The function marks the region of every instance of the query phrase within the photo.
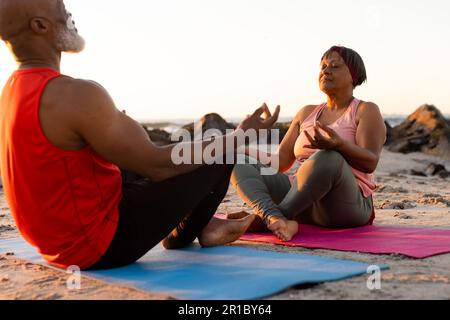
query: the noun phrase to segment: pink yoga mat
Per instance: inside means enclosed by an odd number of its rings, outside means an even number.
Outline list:
[[[368,226],[351,229],[327,229],[319,227],[306,225],[301,225],[299,233],[295,236],[293,240],[287,243],[281,242],[272,233],[254,234],[246,234],[240,238],[244,241],[267,243],[295,247],[315,248],[381,254],[399,254],[420,259],[436,255],[450,252],[450,230],[445,230],[387,226]]]

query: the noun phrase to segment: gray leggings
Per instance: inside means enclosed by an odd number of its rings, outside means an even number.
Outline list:
[[[339,152],[327,150],[321,150],[312,156],[300,167],[292,184],[286,174],[280,173],[271,176],[261,175],[262,164],[238,164],[233,171],[231,182],[236,191],[247,204],[252,207],[255,213],[267,224],[271,216],[285,217],[290,220],[296,220],[301,223],[317,225],[332,228],[349,228],[362,226],[370,223],[373,213],[373,200],[371,196],[365,198],[360,190],[350,166]],[[246,163],[249,163],[250,158],[246,156]]]

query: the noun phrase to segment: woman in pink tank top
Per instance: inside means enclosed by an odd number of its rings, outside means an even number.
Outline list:
[[[322,56],[319,80],[320,89],[327,95],[327,102],[319,105],[313,105],[302,108],[295,118],[277,153],[279,161],[278,173],[270,176],[262,175],[263,163],[237,165],[232,176],[232,184],[240,196],[251,206],[258,217],[259,224],[254,224],[249,231],[260,231],[267,228],[283,241],[290,241],[299,229],[298,223],[306,223],[332,228],[352,228],[373,223],[375,216],[372,194],[376,186],[374,175],[386,137],[386,128],[378,106],[373,103],[360,101],[353,96],[354,89],[365,82],[367,78],[364,62],[358,53],[349,48],[333,46]],[[300,164],[297,171],[292,177],[285,174],[296,163]],[[245,163],[256,163],[247,157]],[[229,217],[241,217],[241,213]]]

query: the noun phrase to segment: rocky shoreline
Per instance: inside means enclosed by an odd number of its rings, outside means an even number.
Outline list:
[[[386,146],[389,151],[406,154],[414,152],[421,152],[446,159],[450,159],[450,119],[445,118],[438,108],[432,105],[422,105],[405,120],[397,126],[391,127],[386,120],[387,136]],[[219,131],[223,134],[228,130],[236,128],[237,124],[228,122],[217,113],[212,113],[204,116],[196,123],[188,124],[182,127],[190,133],[192,139],[197,140],[202,137],[194,134],[200,131],[200,125],[202,134],[211,129],[215,129]],[[148,129],[152,124],[142,124],[152,141],[159,145],[166,145],[172,143],[170,133],[162,129]],[[274,129],[278,129],[280,141],[284,138],[292,122],[280,122],[275,124]]]

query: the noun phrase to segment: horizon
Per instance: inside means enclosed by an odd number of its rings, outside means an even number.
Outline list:
[[[125,109],[130,117],[147,121],[178,119],[197,119],[208,113],[215,112],[226,118],[243,118],[265,102],[273,109],[277,104],[282,106],[281,118],[293,117],[302,105],[322,103],[326,98],[317,85],[320,57],[332,45],[343,45],[358,51],[364,60],[368,71],[368,82],[356,89],[355,96],[363,100],[376,102],[385,116],[409,115],[422,104],[434,104],[447,118],[450,113],[450,97],[446,75],[450,73],[450,65],[439,60],[450,55],[450,43],[444,40],[450,37],[450,2],[442,0],[431,0],[425,3],[400,1],[355,2],[348,0],[337,2],[325,0],[320,3],[303,3],[290,0],[258,0],[215,2],[204,0],[128,1],[125,9],[122,1],[114,0],[65,0],[67,9],[72,13],[80,33],[86,40],[86,50],[78,55],[63,54],[61,72],[70,76],[97,81],[109,91],[119,110]],[[0,45],[0,82],[2,86],[16,66],[5,45]]]
[[[181,118],[159,119],[134,119],[142,124],[162,124],[166,123],[177,124],[187,123],[189,122],[198,121],[201,117],[199,118]],[[383,114],[382,115],[385,120],[405,119],[414,112],[409,113],[411,114],[393,114],[389,115]],[[228,122],[235,123],[241,118],[236,116],[230,117],[225,117],[219,114],[222,118]],[[284,116],[279,118],[278,122],[287,122],[292,120],[293,116]],[[443,114],[444,118],[450,121],[450,114]],[[216,113],[215,111],[210,113]]]

